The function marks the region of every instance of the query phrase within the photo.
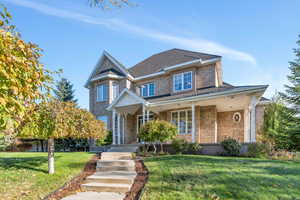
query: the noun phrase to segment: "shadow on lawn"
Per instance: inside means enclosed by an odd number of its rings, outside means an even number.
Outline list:
[[[48,160],[47,156],[37,156],[35,157],[14,157],[4,158],[0,158],[0,168],[7,169],[15,168],[16,169],[26,169],[40,172],[47,173],[48,173],[48,171],[40,168],[40,166],[47,163],[48,161]],[[59,159],[60,156],[55,156],[55,160]]]

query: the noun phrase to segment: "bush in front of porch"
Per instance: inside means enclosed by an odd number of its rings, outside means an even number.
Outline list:
[[[138,135],[139,139],[147,143],[152,144],[154,149],[154,153],[156,153],[156,148],[155,143],[159,143],[161,148],[161,152],[163,152],[163,143],[169,141],[170,141],[176,137],[177,133],[177,127],[176,127],[172,124],[166,121],[162,120],[154,120],[148,122],[142,126],[140,130]],[[149,147],[147,144],[147,148],[146,151],[148,151]]]

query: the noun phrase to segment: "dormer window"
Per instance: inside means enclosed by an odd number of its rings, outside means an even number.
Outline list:
[[[148,97],[156,95],[155,94],[155,85],[152,81],[152,83],[148,83],[141,86],[140,89],[140,95],[144,97]]]
[[[192,71],[188,71],[190,72],[185,72],[177,74],[176,73],[173,77],[173,88],[174,92],[177,92],[192,89]]]

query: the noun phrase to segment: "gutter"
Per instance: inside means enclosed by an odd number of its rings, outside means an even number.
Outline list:
[[[227,91],[210,94],[209,94],[194,96],[183,98],[179,100],[175,99],[163,101],[159,102],[149,103],[149,107],[152,107],[164,105],[168,105],[174,103],[185,102],[189,102],[197,100],[206,100],[215,98],[220,97],[224,97],[224,96],[240,94],[246,93],[259,92],[263,92],[267,89],[268,85],[264,85],[262,86],[258,86],[254,88],[245,89],[243,90],[239,89],[238,91]]]

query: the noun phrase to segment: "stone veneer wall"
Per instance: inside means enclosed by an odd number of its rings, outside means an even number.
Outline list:
[[[229,137],[237,139],[240,142],[244,142],[244,113],[243,109],[238,111],[222,112],[218,112],[217,115],[218,132],[217,136],[217,141],[220,142],[224,140],[225,138]],[[233,114],[236,112],[240,112],[241,116],[241,118],[240,122],[234,122],[233,119]]]
[[[200,138],[199,142],[202,143],[215,143],[216,131],[216,125],[217,115],[216,106],[207,106],[205,107],[201,107],[200,110]]]
[[[264,120],[264,114],[265,106],[263,105],[257,105],[256,108],[256,140],[259,140],[260,139],[260,135],[262,131]]]

